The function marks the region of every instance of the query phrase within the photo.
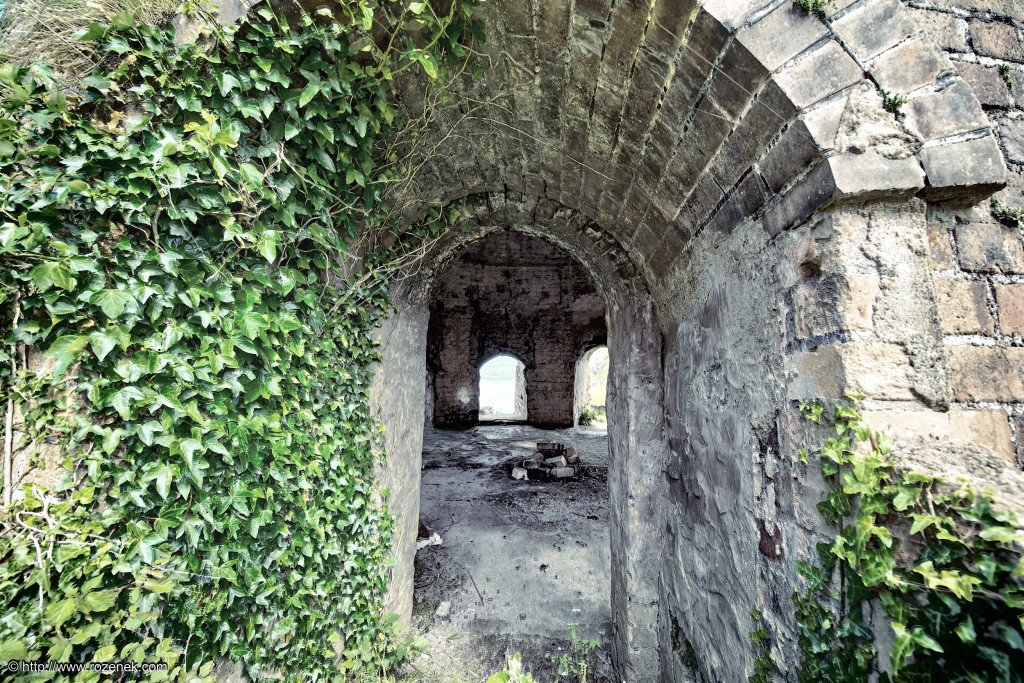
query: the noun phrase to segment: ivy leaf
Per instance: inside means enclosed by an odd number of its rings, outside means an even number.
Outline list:
[[[299,100],[299,107],[305,107],[320,91],[320,78],[314,75],[301,94]]]
[[[118,339],[112,334],[106,331],[96,331],[89,335],[90,345],[97,358],[102,361],[118,344]]]
[[[154,436],[156,433],[164,431],[162,424],[159,421],[151,420],[143,424],[138,429],[138,434],[140,439],[145,445],[150,446],[154,444]]]
[[[73,647],[72,643],[69,639],[61,638],[57,638],[55,642],[47,649],[47,656],[50,661],[59,662],[68,662],[73,651]]]
[[[143,581],[143,586],[147,589],[158,594],[164,594],[169,592],[174,589],[175,584],[173,580],[166,577],[160,578],[152,577]]]
[[[259,189],[263,183],[263,175],[254,165],[247,163],[242,163],[239,167],[241,178],[244,185],[251,189]]]
[[[135,19],[131,11],[126,9],[114,15],[111,20],[112,27],[117,30],[126,30],[132,28],[135,24]]]
[[[127,305],[133,299],[130,295],[122,291],[114,289],[105,289],[93,294],[90,298],[90,303],[99,306],[106,316],[111,319],[115,319],[121,316]]]
[[[110,429],[105,435],[101,445],[104,452],[109,455],[118,447],[125,432],[125,430],[120,428]]]
[[[40,292],[44,292],[55,286],[70,292],[75,286],[76,280],[70,269],[58,262],[47,262],[34,267],[30,274],[33,283]]]
[[[75,34],[75,39],[83,41],[91,41],[102,40],[106,35],[109,29],[106,25],[92,21],[89,25],[88,29],[82,29]]]
[[[93,660],[97,662],[104,662],[112,660],[117,652],[117,646],[112,644],[97,649],[93,656]]]
[[[955,632],[962,642],[967,645],[973,645],[976,641],[976,633],[973,622],[973,621],[969,615],[955,628]]]
[[[54,379],[59,379],[70,365],[74,363],[88,345],[90,337],[86,335],[64,335],[58,338],[44,353],[45,357],[55,358]]]
[[[133,401],[140,401],[144,399],[144,393],[134,386],[127,386],[117,391],[110,400],[110,406],[114,408],[123,419],[130,419],[132,415],[132,405]]]
[[[193,517],[184,521],[183,527],[189,542],[192,547],[197,548],[199,545],[201,531],[205,528],[205,523],[201,518]]]
[[[240,331],[251,340],[255,340],[261,333],[270,329],[270,323],[268,317],[263,314],[251,311],[241,316],[237,319],[237,324]]]
[[[266,259],[268,263],[272,263],[277,259],[278,231],[274,230],[267,230],[263,232],[261,241],[259,245],[259,253]]]
[[[110,608],[115,604],[117,597],[117,593],[112,591],[107,591],[101,592],[100,591],[87,593],[83,598],[84,605],[87,609],[82,611],[98,612],[105,611]]]
[[[230,73],[226,71],[223,71],[220,76],[220,83],[219,81],[220,92],[223,97],[226,97],[235,87],[240,85],[239,81]]]
[[[0,661],[7,662],[15,660],[22,660],[27,659],[28,655],[24,640],[18,639],[13,640],[9,639],[0,641]]]
[[[51,602],[47,607],[45,613],[46,618],[51,626],[58,628],[74,615],[78,613],[74,598],[66,598],[62,600]]]
[[[190,438],[181,441],[179,447],[188,467],[191,472],[194,468],[194,454],[198,451],[206,452],[199,440]]]
[[[154,466],[147,471],[140,480],[140,483],[147,483],[150,481],[154,481],[158,493],[162,499],[166,500],[170,490],[170,485],[173,473],[171,469],[165,464],[159,463]]]

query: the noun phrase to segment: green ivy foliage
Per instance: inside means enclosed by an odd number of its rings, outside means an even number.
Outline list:
[[[892,440],[869,429],[856,408],[856,396],[853,405],[837,405],[830,416],[819,401],[800,406],[808,420],[835,428],[836,436],[827,440],[819,454],[822,474],[830,487],[828,498],[817,505],[826,520],[840,529],[836,541],[817,545],[821,565],[797,563],[798,572],[808,581],[808,590],[793,594],[803,659],[797,673],[800,681],[866,681],[877,668],[874,635],[863,617],[865,601],[877,599],[892,629],[891,667],[895,681],[1018,682],[1024,674],[1024,531],[1013,512],[995,510],[988,495],[945,483],[931,476],[898,471],[889,457]],[[809,461],[807,449],[801,450],[801,460]]]
[[[469,57],[481,26],[470,18],[477,0],[461,0],[441,15],[422,2],[392,12],[391,34],[381,41],[380,7],[371,0],[343,0],[336,11],[291,26],[264,7],[237,26],[211,30],[203,45],[174,46],[172,30],[135,25],[128,14],[117,15],[111,26],[92,24],[81,39],[97,41],[111,68],[92,73],[75,96],[61,91],[45,66],[0,68],[0,318],[11,333],[2,358],[4,391],[18,402],[33,444],[59,443],[67,472],[53,492],[24,485],[24,496],[0,519],[0,660],[167,662],[171,670],[149,675],[155,680],[208,676],[217,655],[244,663],[249,676],[276,670],[290,680],[315,680],[380,662],[398,663],[407,646],[380,647],[392,523],[375,476],[382,462],[379,425],[368,407],[373,362],[379,358],[372,332],[389,309],[388,282],[409,241],[366,258],[368,267],[355,275],[338,266],[355,236],[393,228],[382,188],[402,170],[394,158],[380,158],[381,143],[403,129],[386,87],[397,72],[419,64],[430,86],[444,88],[449,66]],[[14,345],[41,348],[49,364],[10,372]],[[57,680],[98,681],[99,673],[46,674]]]

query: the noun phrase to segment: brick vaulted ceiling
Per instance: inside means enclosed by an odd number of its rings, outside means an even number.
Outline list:
[[[443,204],[472,193],[512,190],[550,199],[581,212],[614,236],[649,278],[662,278],[683,261],[695,235],[708,230],[727,232],[747,217],[760,219],[771,236],[793,225],[827,202],[918,194],[928,199],[980,199],[1003,185],[1006,171],[989,122],[976,99],[898,0],[837,0],[825,22],[796,8],[790,0],[487,0],[478,9],[489,40],[481,48],[484,77],[475,82],[466,77],[454,102],[441,110],[429,134],[418,141],[417,173],[396,200],[412,219],[428,206]],[[900,119],[883,109],[877,86],[909,97]],[[399,98],[415,110],[422,97],[412,78],[397,84]]]

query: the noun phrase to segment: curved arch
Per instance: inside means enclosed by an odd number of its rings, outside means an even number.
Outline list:
[[[479,368],[485,365],[496,358],[503,356],[509,357],[525,365],[526,361],[518,356],[513,350],[503,348],[490,351],[482,355],[478,363]]]
[[[728,233],[737,223],[752,217],[773,237],[828,205],[884,197],[976,201],[1004,186],[1006,171],[990,123],[973,94],[897,0],[870,0],[836,11],[822,21],[790,4],[755,0],[648,0],[605,7],[597,4],[546,11],[534,18],[531,5],[516,1],[482,7],[485,22],[497,29],[483,49],[495,65],[479,83],[466,83],[465,94],[476,104],[510,88],[511,93],[465,117],[453,107],[440,129],[447,154],[425,162],[419,174],[394,197],[413,222],[426,208],[480,192],[509,189],[570,206],[615,236],[656,291],[658,282],[674,271],[701,232]],[[885,109],[879,86],[907,95],[903,121]],[[908,48],[915,52],[895,80],[891,65]]]

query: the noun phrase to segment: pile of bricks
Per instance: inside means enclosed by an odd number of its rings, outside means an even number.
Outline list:
[[[564,444],[551,442],[538,442],[536,449],[532,455],[522,461],[521,465],[513,468],[511,478],[519,480],[531,480],[562,479],[574,476],[580,468],[579,457],[573,448],[567,448]]]

